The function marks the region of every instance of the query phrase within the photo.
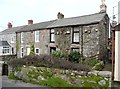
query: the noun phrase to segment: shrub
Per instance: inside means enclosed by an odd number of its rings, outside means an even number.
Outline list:
[[[25,65],[32,66],[30,65],[40,67],[56,68],[69,69],[76,70],[80,70],[89,71],[90,70],[88,66],[85,66],[81,64],[77,63],[73,63],[69,61],[65,60],[61,60],[60,58],[53,57],[49,55],[38,55],[40,56],[37,55],[33,56],[26,56],[22,58],[14,60],[9,61],[8,64],[12,66],[13,67],[17,67]]]
[[[75,51],[71,51],[73,52],[70,52],[69,56],[69,60],[72,62],[77,62],[78,63],[81,56],[79,52]]]
[[[62,58],[66,58],[67,56],[67,54],[65,52],[61,51],[56,51],[52,52],[52,54],[53,57]]]
[[[86,59],[82,61],[82,65],[83,64],[91,66],[95,66],[98,62],[99,64],[99,60],[95,59]]]

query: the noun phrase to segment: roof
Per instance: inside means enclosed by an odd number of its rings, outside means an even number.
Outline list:
[[[101,21],[106,14],[107,13],[96,13],[94,14],[81,16],[69,18],[65,18],[56,20],[56,21],[47,27],[47,28],[60,27],[67,26],[80,25],[84,25],[88,24],[97,23]]]
[[[57,20],[52,20],[50,21],[42,22],[38,23],[25,26],[24,29],[20,29],[15,32],[28,31],[41,29],[45,29],[46,28],[55,21]]]
[[[21,32],[25,31],[38,30],[38,29],[41,30],[39,29],[51,28],[58,27],[69,26],[80,25],[84,25],[88,24],[97,23],[101,21],[104,17],[106,14],[107,13],[97,13],[88,15],[73,17],[60,19],[54,20],[43,22],[38,23],[34,24],[21,26],[17,27],[12,27],[14,28],[7,29],[3,31],[2,30],[2,34],[6,33]]]
[[[0,41],[0,46],[10,46],[8,42],[6,41]]]
[[[12,33],[16,32],[16,31],[24,28],[26,26],[24,25],[25,26],[21,26],[10,28],[6,29],[1,32],[0,33],[3,34]]]

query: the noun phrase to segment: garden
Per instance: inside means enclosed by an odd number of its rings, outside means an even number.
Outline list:
[[[46,86],[51,87],[58,87],[62,88],[67,87],[92,87],[90,88],[97,87],[109,87],[110,85],[110,74],[105,74],[100,71],[104,68],[104,63],[96,59],[87,60],[87,59],[82,60],[81,58],[81,54],[78,52],[71,52],[70,54],[66,54],[66,53],[59,51],[55,51],[57,52],[54,52],[50,55],[43,54],[39,55],[32,55],[26,56],[22,58],[12,60],[8,62],[8,63],[11,68],[11,70],[9,74],[9,78],[12,79],[17,80],[21,80],[25,82],[30,83]]]

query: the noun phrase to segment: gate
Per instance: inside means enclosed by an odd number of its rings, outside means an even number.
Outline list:
[[[4,63],[2,65],[2,77],[4,75],[8,75],[8,65]]]

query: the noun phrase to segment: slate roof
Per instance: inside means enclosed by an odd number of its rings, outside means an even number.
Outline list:
[[[88,24],[97,23],[101,21],[106,14],[107,13],[96,13],[94,14],[81,16],[69,18],[65,18],[57,20],[46,28],[50,28],[57,27],[69,26],[80,25],[84,25]]]
[[[66,18],[54,20],[43,22],[38,23],[34,24],[21,26],[15,27],[8,29],[5,30],[1,32],[2,34],[6,33],[21,32],[25,31],[38,30],[48,28],[60,27],[69,26],[80,25],[84,25],[88,24],[97,23],[101,21],[104,17],[106,14],[107,13],[96,13],[94,14],[86,15],[74,17],[68,18]]]
[[[17,31],[18,30],[23,29],[26,25],[22,26],[21,26],[10,28],[6,29],[1,32],[0,33],[1,34],[13,33]]]
[[[46,28],[51,24],[57,20],[52,20],[50,21],[42,22],[38,23],[25,26],[24,28],[16,31],[17,32],[26,31],[37,30],[40,29],[38,30],[42,29],[45,29]]]
[[[6,41],[0,41],[0,46],[10,46],[8,42]]]

